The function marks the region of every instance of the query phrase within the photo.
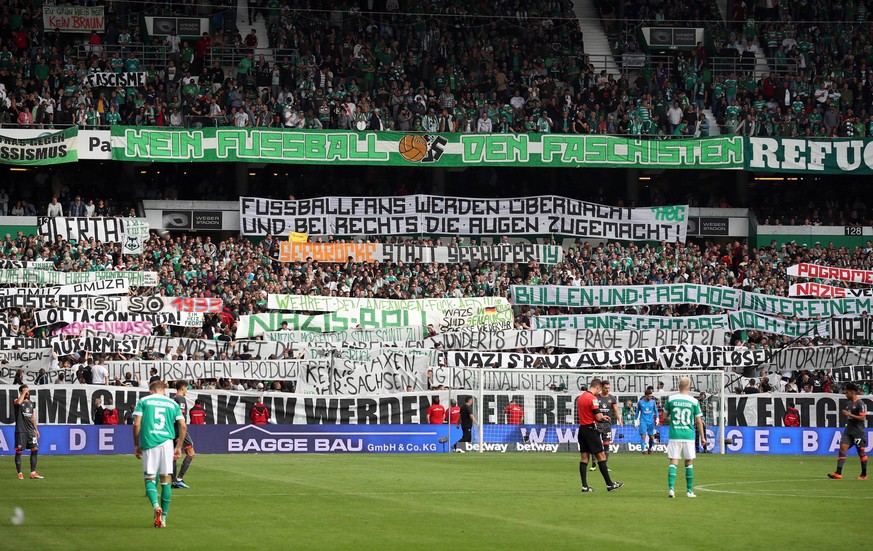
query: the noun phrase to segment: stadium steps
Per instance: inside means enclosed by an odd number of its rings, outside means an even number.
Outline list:
[[[711,109],[704,109],[703,113],[709,123],[709,136],[717,136],[721,134],[716,118],[713,114]]]
[[[768,63],[767,59],[764,53],[762,46],[758,37],[756,37],[755,42],[757,47],[756,56],[756,62],[754,74],[754,78],[759,79],[766,77],[772,70]]]
[[[728,13],[728,0],[716,0],[716,4],[720,15],[723,22],[727,22],[729,20]],[[730,14],[731,16],[734,14]]]
[[[604,31],[598,11],[593,0],[573,0],[573,10],[580,23],[580,27],[583,34],[584,50],[589,56],[598,74],[601,70],[606,69],[607,74],[618,75],[619,70],[612,52],[609,40]]]
[[[244,41],[246,36],[255,28],[258,39],[259,47],[254,50],[253,60],[256,64],[260,54],[264,54],[266,60],[272,64],[274,60],[273,50],[269,49],[269,36],[265,18],[260,13],[255,23],[251,23],[248,18],[248,0],[238,0],[237,15],[236,25]]]

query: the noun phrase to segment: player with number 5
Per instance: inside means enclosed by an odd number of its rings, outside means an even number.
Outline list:
[[[166,385],[162,380],[156,380],[149,385],[150,395],[143,398],[138,402],[133,412],[134,420],[133,430],[135,445],[135,456],[142,459],[145,482],[146,496],[152,505],[154,513],[154,527],[159,528],[166,527],[167,517],[171,496],[171,480],[174,460],[181,456],[181,448],[187,433],[187,426],[179,405],[165,394]],[[161,491],[159,504],[156,476],[160,476]],[[177,436],[175,427],[177,422],[179,431]],[[175,438],[177,443],[174,449],[173,442]]]
[[[674,485],[677,474],[679,459],[684,459],[687,488],[686,496],[690,498],[697,497],[693,492],[693,483],[694,475],[693,464],[696,454],[696,435],[693,424],[697,423],[700,432],[701,444],[706,447],[705,430],[702,419],[702,413],[697,399],[690,395],[691,380],[687,376],[679,379],[679,393],[668,397],[664,407],[669,422],[669,441],[667,447],[667,452],[670,463],[668,473],[668,497],[674,498]]]

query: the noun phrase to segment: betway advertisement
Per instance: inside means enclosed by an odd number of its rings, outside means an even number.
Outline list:
[[[447,425],[197,425],[189,427],[198,452],[209,454],[244,453],[442,453],[451,451],[451,444],[461,437],[460,431]],[[790,455],[832,455],[838,450],[841,433],[840,428],[727,427],[725,433],[727,453]],[[41,426],[40,453],[52,455],[96,455],[133,454],[132,426],[64,426]],[[480,447],[476,430],[473,434],[474,443],[465,446],[466,451],[509,452],[579,452],[576,442],[578,427],[549,425],[494,425],[486,427],[487,440]],[[630,426],[616,434],[617,441],[610,445],[610,453],[641,452],[639,437]],[[2,426],[0,430],[0,455],[14,454],[14,426]],[[710,426],[707,430],[708,449],[713,452],[716,448],[716,428]],[[655,453],[664,453],[667,440],[665,431],[658,427],[662,434],[654,448]],[[868,452],[873,451],[873,430],[867,430]]]

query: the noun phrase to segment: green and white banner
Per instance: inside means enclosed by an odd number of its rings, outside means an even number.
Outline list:
[[[4,164],[20,166],[32,166],[56,164],[74,162],[78,161],[78,127],[74,126],[60,131],[47,131],[35,137],[22,138],[14,137],[15,131],[0,129],[0,164]]]
[[[742,310],[728,314],[729,322],[731,331],[746,330],[752,330],[772,334],[776,334],[791,337],[828,337],[830,333],[829,321],[800,321],[773,317],[750,311]]]
[[[330,343],[340,345],[358,346],[364,343],[401,342],[421,342],[433,334],[426,326],[408,326],[406,327],[390,327],[375,329],[356,329],[329,333],[295,330],[268,331],[263,333],[265,340],[283,343],[301,343],[305,344],[322,343]]]
[[[295,231],[313,236],[402,235],[430,234],[451,235],[561,235],[600,239],[683,242],[687,239],[688,206],[669,206],[638,208],[612,207],[559,196],[537,196],[495,199],[451,197],[426,195],[410,195],[395,197],[321,197],[297,200],[282,200],[240,196],[240,228],[243,236],[286,236]]]
[[[700,304],[727,310],[748,310],[759,313],[801,318],[856,316],[873,311],[873,297],[863,297],[832,299],[798,299],[748,292],[733,288],[691,284],[669,284],[665,285],[625,286],[595,286],[577,287],[573,286],[515,285],[510,288],[513,305],[550,306],[577,308],[602,308],[674,304]]]
[[[241,316],[237,324],[236,339],[254,337],[268,332],[281,331],[283,322],[288,325],[284,328],[290,331],[329,332],[343,332],[355,329],[370,329],[421,326],[430,328],[436,332],[457,331],[469,328],[503,330],[512,328],[513,313],[511,308],[468,307],[463,309],[435,310],[417,310],[362,308],[331,312],[327,314],[317,315],[272,312]]]
[[[532,319],[533,329],[602,329],[625,330],[660,329],[729,329],[728,315],[684,316],[655,316],[609,313],[600,314],[556,315],[537,316]]]
[[[746,139],[746,169],[751,171],[786,172],[809,174],[873,174],[873,139],[835,138],[818,139],[753,137]]]
[[[349,298],[305,295],[269,294],[267,306],[269,310],[278,310],[312,312],[330,312],[350,310],[369,309],[423,311],[431,310],[436,311],[445,311],[457,309],[482,309],[488,307],[511,308],[508,300],[502,297],[429,298],[423,299],[399,300],[371,298]]]
[[[598,135],[552,134],[461,134],[457,133],[419,134],[396,132],[357,132],[330,130],[295,131],[278,129],[218,128],[190,130],[148,129],[116,126],[111,129],[113,160],[130,161],[287,163],[456,167],[477,165],[553,167],[582,166],[590,167],[703,169],[712,168],[743,169],[743,139],[739,135],[701,139],[653,140]]]

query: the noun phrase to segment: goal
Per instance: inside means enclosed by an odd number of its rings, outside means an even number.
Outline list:
[[[536,452],[578,451],[576,399],[593,378],[610,382],[611,394],[616,397],[622,423],[613,418],[613,434],[610,453],[641,451],[641,438],[633,423],[637,403],[651,386],[660,412],[667,397],[677,392],[680,377],[691,378],[691,395],[699,398],[706,426],[707,451],[724,454],[726,377],[724,370],[600,370],[483,368],[472,378],[470,392],[476,400],[475,406],[481,430],[474,431],[471,451]],[[668,431],[660,423],[656,428],[656,451],[664,452]]]

